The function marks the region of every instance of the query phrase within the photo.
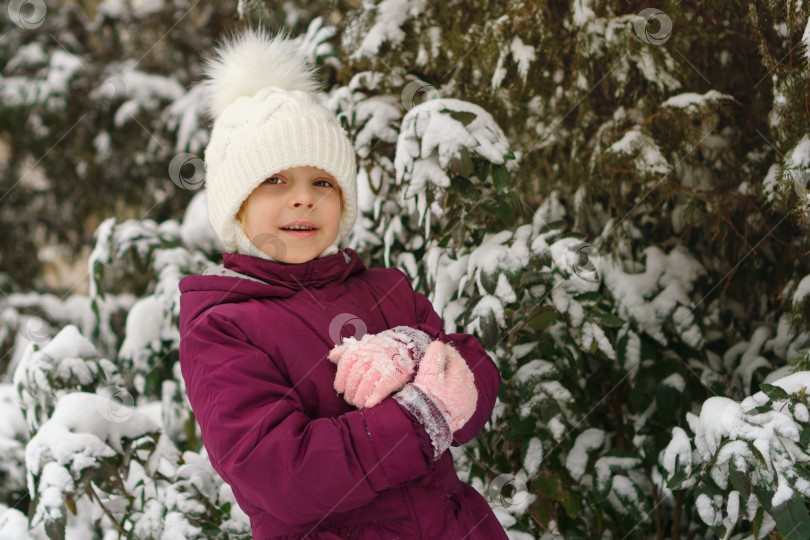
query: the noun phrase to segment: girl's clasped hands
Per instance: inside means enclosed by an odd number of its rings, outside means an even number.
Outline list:
[[[359,408],[368,408],[376,405],[393,392],[399,391],[406,385],[412,385],[428,395],[438,405],[451,432],[458,430],[467,422],[474,412],[477,404],[477,392],[474,382],[474,377],[465,360],[455,348],[438,340],[432,341],[426,332],[406,326],[400,326],[375,334],[365,334],[360,341],[350,336],[330,351],[328,358],[338,366],[334,384],[335,391],[344,394],[345,401]]]

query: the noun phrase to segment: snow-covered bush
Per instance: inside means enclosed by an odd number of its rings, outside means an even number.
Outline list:
[[[711,397],[703,403],[699,415],[687,413],[686,418],[694,435],[694,449],[684,429],[674,427],[672,440],[664,451],[661,462],[669,474],[668,487],[672,489],[697,488],[696,504],[700,518],[719,536],[728,537],[742,519],[751,522],[757,538],[764,537],[776,527],[789,539],[805,538],[810,530],[810,515],[805,504],[810,497],[810,417],[808,410],[810,403],[810,372],[802,371],[760,385],[763,390],[738,402],[722,396]]]
[[[117,225],[113,217],[100,225],[91,261],[91,299],[82,305],[94,316],[86,337],[69,322],[52,338],[42,337],[26,343],[14,370],[13,387],[22,425],[27,428],[7,445],[12,456],[23,455],[29,496],[28,526],[35,537],[61,538],[109,530],[139,538],[250,538],[249,520],[236,504],[231,491],[211,467],[187,400],[177,357],[179,338],[177,331],[178,281],[185,275],[205,269],[207,259],[186,231],[198,230],[186,223],[129,220]],[[9,532],[20,526],[11,509],[4,518]],[[108,360],[98,349],[110,351],[115,361]],[[30,319],[19,317],[13,320],[31,324]],[[12,294],[11,305],[22,303]],[[10,458],[5,466],[20,462]],[[197,237],[196,241],[205,245],[205,238]]]

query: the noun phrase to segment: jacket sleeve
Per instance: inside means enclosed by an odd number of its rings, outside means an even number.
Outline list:
[[[455,432],[452,446],[458,446],[472,439],[484,426],[490,419],[495,403],[501,379],[499,371],[495,363],[485,351],[478,340],[472,335],[464,333],[457,333],[445,334],[443,321],[437,313],[428,298],[414,290],[414,297],[417,324],[412,326],[429,334],[432,339],[452,344],[465,360],[473,373],[478,394],[476,411],[470,419],[462,428]],[[406,277],[410,283],[410,278],[402,272]]]
[[[428,459],[421,447],[421,441],[407,412],[389,396],[375,407],[349,412],[334,418],[310,418],[303,411],[301,398],[267,353],[251,344],[234,322],[221,315],[208,313],[200,324],[183,337],[180,350],[181,367],[191,405],[201,429],[202,438],[213,466],[220,476],[248,501],[290,525],[306,524],[368,504],[378,493],[429,472]]]

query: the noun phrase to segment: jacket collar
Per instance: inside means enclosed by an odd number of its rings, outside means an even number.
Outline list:
[[[235,253],[223,253],[223,265],[225,269],[259,280],[265,283],[296,289],[301,289],[305,287],[319,287],[331,282],[340,283],[353,274],[366,268],[360,256],[350,248],[345,248],[332,255],[324,257],[319,257],[303,263],[289,264],[264,259],[245,254]]]

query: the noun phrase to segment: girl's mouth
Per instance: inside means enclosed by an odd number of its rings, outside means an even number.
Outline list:
[[[282,228],[281,230],[285,232],[294,236],[301,237],[309,237],[314,235],[317,231],[317,229],[303,230],[298,230],[288,229]]]

